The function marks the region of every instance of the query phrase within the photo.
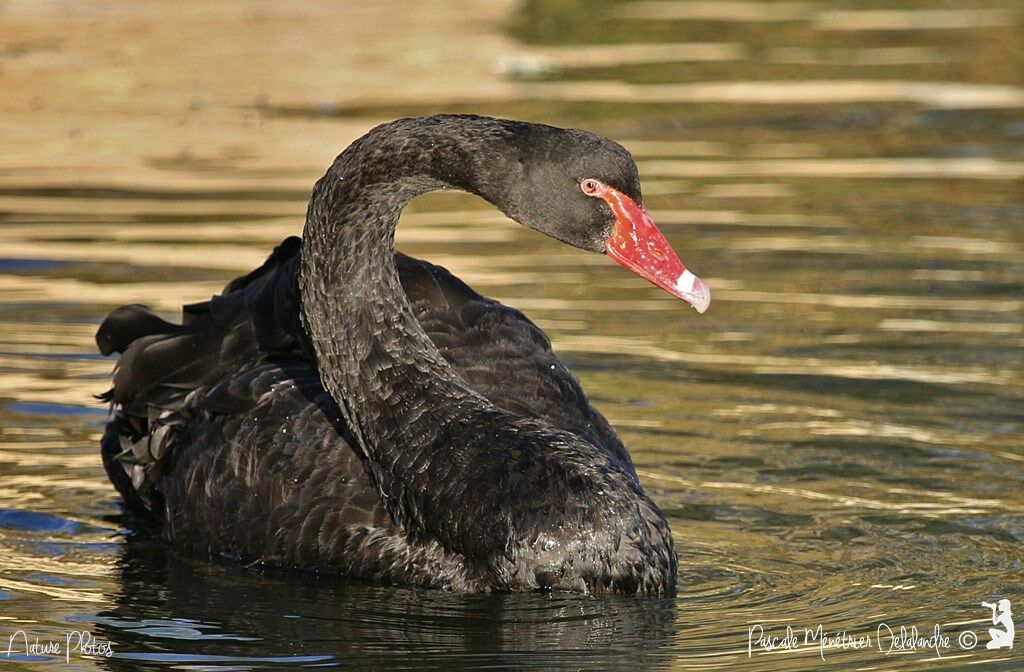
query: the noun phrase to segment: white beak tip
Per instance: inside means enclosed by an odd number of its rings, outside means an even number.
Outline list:
[[[704,281],[695,277],[693,285],[690,291],[686,292],[686,298],[692,306],[698,313],[702,314],[709,308],[711,300],[711,294],[710,289]]]

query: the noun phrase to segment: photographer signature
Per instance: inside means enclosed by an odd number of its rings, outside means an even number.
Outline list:
[[[41,641],[38,636],[32,641],[24,630],[18,630],[11,635],[4,655],[9,658],[13,655],[20,654],[27,656],[64,656],[66,664],[70,662],[72,655],[111,657],[113,653],[113,646],[111,642],[97,639],[88,631],[76,630],[68,631],[64,641],[50,640]]]

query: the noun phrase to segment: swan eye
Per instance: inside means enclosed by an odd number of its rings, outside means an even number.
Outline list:
[[[588,195],[596,195],[600,189],[601,183],[596,180],[588,178],[581,181],[580,185],[583,192]]]

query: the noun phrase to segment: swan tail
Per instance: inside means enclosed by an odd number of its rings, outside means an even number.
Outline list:
[[[161,516],[163,508],[157,484],[172,467],[177,449],[189,440],[190,428],[198,416],[210,412],[203,400],[212,388],[267,352],[293,350],[299,344],[297,302],[294,278],[301,240],[291,237],[278,246],[263,265],[247,275],[232,280],[218,296],[204,302],[184,306],[180,325],[167,321],[145,306],[135,304],[118,307],[103,321],[96,334],[97,347],[103,355],[120,354],[112,375],[112,386],[97,398],[110,404],[114,413],[101,442],[102,460],[111,481],[131,510]]]

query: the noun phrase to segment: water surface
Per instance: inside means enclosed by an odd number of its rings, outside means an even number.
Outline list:
[[[34,1],[0,3],[0,523],[0,656],[15,632],[63,643],[68,630],[88,630],[113,644],[113,658],[72,656],[70,669],[694,669],[1021,669],[1021,651],[986,651],[989,611],[980,603],[1006,597],[1024,614],[1024,87],[1024,13],[1012,0],[825,2],[442,2],[411,9],[408,3],[64,3]],[[479,199],[446,193],[414,201],[398,230],[401,249],[445,265],[480,290],[522,309],[543,327],[629,445],[645,486],[669,517],[681,554],[678,598],[658,600],[544,595],[465,595],[386,588],[189,557],[167,547],[143,524],[125,516],[98,463],[97,442],[107,412],[92,396],[104,390],[112,363],[95,354],[92,332],[110,308],[142,302],[170,315],[254,267],[282,237],[300,232],[308,189],[337,152],[370,126],[398,115],[474,111],[590,128],[622,141],[638,158],[648,207],[685,261],[713,287],[713,306],[703,317],[611,264],[512,225]],[[873,637],[872,646],[748,653],[748,634],[758,625],[773,636],[816,629]],[[890,652],[879,625],[946,632],[950,646]],[[16,642],[17,669],[53,669],[62,656],[25,657]],[[981,637],[974,649],[959,644],[967,629]]]

